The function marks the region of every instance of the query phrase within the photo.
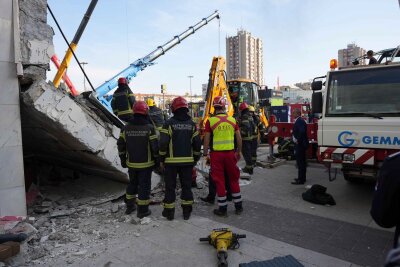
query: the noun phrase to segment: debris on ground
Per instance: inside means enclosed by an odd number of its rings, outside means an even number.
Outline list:
[[[0,217],[0,233],[22,233],[27,234],[28,239],[21,243],[21,253],[7,260],[6,264],[11,266],[36,265],[54,266],[61,258],[64,265],[75,265],[80,258],[94,257],[94,253],[99,255],[107,249],[106,244],[123,237],[128,234],[134,237],[139,237],[148,229],[159,227],[164,218],[152,216],[140,219],[136,217],[136,212],[126,216],[124,199],[126,184],[110,181],[105,182],[113,185],[97,185],[93,187],[89,178],[82,175],[80,179],[72,181],[62,181],[56,184],[42,182],[37,197],[28,208],[28,217],[9,218],[6,220]],[[208,183],[206,178],[199,174],[197,178],[197,185],[201,189],[193,188],[195,205],[199,205],[198,198],[208,193]],[[157,204],[162,203],[164,196],[164,185],[161,180],[151,191],[151,204]],[[179,202],[181,190],[178,182],[177,192],[177,212],[181,212]]]
[[[151,221],[152,220],[148,217],[145,217],[141,219],[140,222],[141,225],[149,224]]]

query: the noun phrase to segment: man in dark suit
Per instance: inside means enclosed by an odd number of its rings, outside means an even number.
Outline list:
[[[307,125],[305,121],[301,117],[301,113],[299,109],[294,109],[293,114],[295,118],[295,122],[293,128],[293,140],[295,144],[295,155],[298,168],[298,177],[291,183],[295,185],[300,185],[306,183],[306,152],[309,144],[307,134]]]

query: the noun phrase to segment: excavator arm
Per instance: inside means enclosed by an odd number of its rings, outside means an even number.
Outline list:
[[[226,63],[224,57],[214,57],[212,61],[211,68],[210,68],[208,84],[206,96],[205,101],[205,107],[202,119],[200,121],[199,126],[202,134],[206,123],[212,114],[214,114],[214,109],[212,104],[215,97],[219,96],[223,96],[227,98],[228,107],[227,112],[229,116],[232,116],[234,112],[233,104],[230,98],[226,81],[226,74],[225,69]]]

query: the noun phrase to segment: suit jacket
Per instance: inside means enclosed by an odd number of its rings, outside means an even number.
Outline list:
[[[386,158],[380,170],[379,175],[375,189],[372,205],[370,213],[377,224],[382,227],[388,228],[396,226],[394,242],[394,247],[397,247],[400,233],[400,178],[399,174],[400,170],[400,151]]]
[[[296,145],[300,148],[306,149],[307,148],[309,143],[307,135],[307,125],[305,121],[300,117],[296,119],[296,120],[293,127],[293,135],[296,140],[297,140],[297,144]]]

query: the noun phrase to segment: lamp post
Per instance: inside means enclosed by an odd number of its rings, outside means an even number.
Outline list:
[[[190,81],[190,95],[191,111],[191,115],[193,118],[193,105],[192,100],[193,102],[192,95],[192,86],[191,81],[194,76],[190,75],[188,77]]]
[[[86,91],[86,79],[84,75],[83,81],[84,91]],[[82,69],[84,70],[84,66],[88,64],[88,62],[81,62],[80,64],[82,65]]]

